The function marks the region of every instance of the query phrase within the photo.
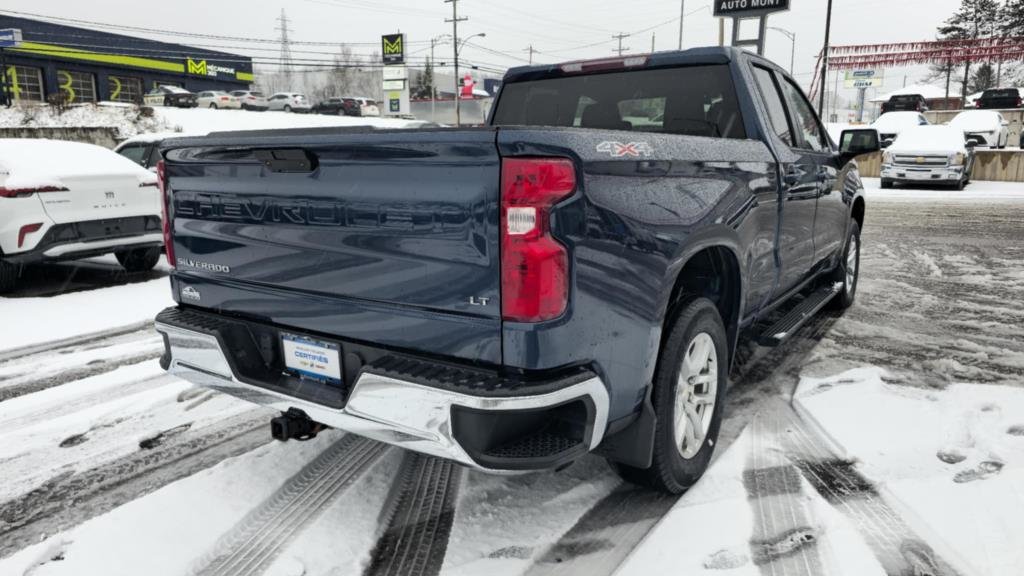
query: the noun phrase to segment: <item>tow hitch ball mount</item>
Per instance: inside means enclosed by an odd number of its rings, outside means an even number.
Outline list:
[[[318,433],[324,429],[323,425],[312,420],[302,410],[291,408],[286,412],[271,420],[271,434],[274,439],[281,441],[292,439],[303,441],[315,438]]]

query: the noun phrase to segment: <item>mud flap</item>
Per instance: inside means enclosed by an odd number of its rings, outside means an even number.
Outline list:
[[[604,457],[611,461],[636,468],[645,469],[651,467],[653,455],[655,429],[657,420],[652,401],[653,386],[649,385],[637,419],[622,430],[604,439],[594,453]]]

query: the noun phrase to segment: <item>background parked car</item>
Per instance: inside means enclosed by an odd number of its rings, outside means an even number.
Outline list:
[[[238,90],[229,93],[238,98],[242,109],[256,111],[264,111],[268,109],[267,100],[263,93],[258,91]]]
[[[929,110],[925,99],[922,95],[916,94],[909,94],[905,95],[900,95],[892,96],[889,101],[882,104],[881,109],[882,113],[898,111],[907,111],[924,112]]]
[[[1009,124],[999,112],[987,110],[972,110],[961,112],[948,125],[962,130],[965,134],[967,139],[973,139],[980,146],[1002,149],[1007,147],[1009,140]]]
[[[380,109],[377,102],[369,98],[363,97],[355,97],[355,100],[359,103],[362,116],[380,116],[381,114]]]
[[[979,109],[1012,109],[1024,107],[1024,100],[1019,89],[1015,88],[1010,88],[1006,89],[993,89],[984,91],[981,97],[977,100],[975,105]]]
[[[353,116],[362,116],[361,107],[357,100],[350,98],[330,98],[315,105],[312,110],[314,113]]]
[[[312,110],[312,106],[304,94],[298,93],[280,92],[271,96],[267,101],[269,110],[291,112],[308,112]]]
[[[962,130],[951,126],[938,126],[931,125],[913,127],[901,133],[890,147],[884,152],[881,179],[881,188],[891,188],[896,183],[947,183],[960,191],[969,183],[975,159],[973,140],[968,142]]]
[[[883,148],[888,147],[905,130],[913,127],[926,125],[930,124],[923,114],[916,112],[901,111],[899,112],[888,112],[879,117],[871,126],[878,132],[881,144]]]
[[[196,96],[188,90],[180,87],[168,85],[163,85],[154,89],[145,95],[143,99],[145,104],[151,106],[161,106],[187,108],[196,107],[197,103]]]
[[[0,293],[14,288],[24,264],[75,259],[113,253],[127,271],[145,271],[153,268],[159,260],[163,241],[157,176],[109,149],[94,145],[67,141],[36,139],[0,139]]]
[[[197,98],[197,103],[200,107],[232,109],[241,109],[241,103],[238,98],[223,91],[203,91],[198,93]]]

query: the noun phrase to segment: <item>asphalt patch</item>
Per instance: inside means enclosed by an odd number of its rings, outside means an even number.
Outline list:
[[[795,466],[789,465],[775,467],[745,470],[743,474],[743,480],[748,495],[752,498],[757,498],[791,494],[799,494],[801,490],[801,473]]]
[[[855,463],[836,458],[822,460],[796,460],[796,465],[818,493],[831,503],[835,503],[862,496],[877,496],[877,490],[873,484],[855,470]]]

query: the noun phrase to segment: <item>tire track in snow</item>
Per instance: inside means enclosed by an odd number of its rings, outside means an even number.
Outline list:
[[[750,543],[751,558],[763,576],[791,575],[814,576],[826,573],[825,564],[816,545],[819,535],[812,517],[803,500],[803,488],[800,471],[786,459],[774,442],[780,435],[778,420],[765,411],[758,414],[750,424],[751,446],[748,456],[748,467],[744,474],[744,481],[754,518],[754,529]]]
[[[387,445],[352,435],[346,435],[329,447],[301,470],[218,540],[214,547],[197,562],[191,573],[197,575],[226,576],[262,574],[305,526],[326,509],[328,504],[375,464],[388,449]]]
[[[384,508],[384,516],[388,518],[386,528],[372,551],[370,563],[363,576],[435,576],[439,574],[447,550],[463,468],[447,460],[409,452],[404,455],[399,474],[399,481],[393,485]]]
[[[21,549],[39,541],[41,537],[62,531],[156,490],[163,486],[211,467],[228,458],[248,452],[269,441],[266,431],[267,414],[261,410],[254,410],[197,430],[190,430],[170,438],[149,450],[143,450],[80,473],[68,471],[56,476],[24,495],[0,504],[0,559]]]
[[[154,332],[154,323],[151,319],[142,322],[125,326],[52,341],[47,343],[25,346],[4,351],[0,351],[0,365],[30,356],[57,351],[64,353],[74,352],[101,341],[117,339],[121,337],[138,333],[139,337],[134,339],[152,336]]]
[[[780,443],[787,456],[822,497],[850,520],[879,561],[886,573],[892,576],[955,576],[959,573],[928,546],[880,495],[872,483],[855,469],[854,463],[841,459],[821,436],[804,422],[796,411],[787,406],[779,409],[778,414],[782,419]]]
[[[675,504],[680,497],[661,493],[624,483],[600,500],[578,520],[576,524],[548,549],[526,573],[527,576],[584,574],[590,576],[595,576],[614,573],[626,558],[657,523]]]
[[[72,382],[112,372],[121,367],[137,364],[161,357],[162,351],[148,351],[104,362],[99,364],[87,365],[62,371],[55,374],[38,379],[15,385],[0,387],[0,402],[38,392]]]

